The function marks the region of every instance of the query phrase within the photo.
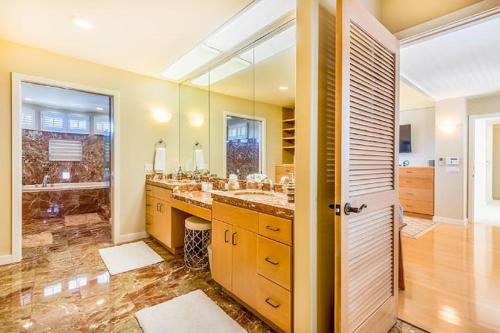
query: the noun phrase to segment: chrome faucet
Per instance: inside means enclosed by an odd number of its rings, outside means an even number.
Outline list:
[[[47,175],[45,175],[42,182],[42,187],[47,187],[49,182],[49,176]]]

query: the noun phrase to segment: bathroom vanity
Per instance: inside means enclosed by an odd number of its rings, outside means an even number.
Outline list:
[[[198,184],[189,183],[159,182],[148,180],[146,184],[146,229],[150,235],[156,239],[174,254],[182,252],[184,232],[184,219],[193,215],[212,222],[212,277],[218,283],[234,298],[276,329],[287,332],[292,332],[293,268],[293,232],[294,204],[288,203],[284,194],[265,191],[251,190],[201,192]]]

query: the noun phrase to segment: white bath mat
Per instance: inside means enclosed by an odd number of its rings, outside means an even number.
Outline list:
[[[409,238],[418,239],[429,231],[436,227],[438,224],[430,220],[418,218],[413,217],[405,216],[403,221],[407,224],[401,231],[402,235]]]
[[[113,275],[140,268],[155,264],[163,261],[163,258],[160,256],[146,244],[142,241],[138,242],[132,243],[117,246],[99,249],[99,253],[105,264],[110,274]]]
[[[239,324],[230,317],[200,289],[189,293],[151,307],[145,308],[135,313],[135,315],[144,333],[162,333],[166,332],[185,333],[201,332],[220,333],[231,333],[246,332]]]

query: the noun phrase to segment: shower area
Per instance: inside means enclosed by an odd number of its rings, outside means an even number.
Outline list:
[[[22,82],[21,132],[22,150],[22,250],[24,259],[42,250],[60,250],[75,244],[93,244],[99,242],[111,242],[111,204],[110,200],[111,142],[112,127],[111,116],[111,100],[109,96],[94,94],[81,91],[31,83]]]

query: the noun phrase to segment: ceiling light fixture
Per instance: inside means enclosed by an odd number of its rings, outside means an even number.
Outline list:
[[[72,17],[71,19],[74,25],[82,29],[86,30],[90,30],[94,28],[94,24],[91,22],[87,20],[80,18],[76,17]]]
[[[234,57],[229,60],[221,65],[210,71],[210,73],[206,73],[199,77],[191,81],[193,84],[201,86],[207,86],[215,83],[250,66],[250,63],[238,57]]]
[[[280,86],[278,89],[281,91],[286,91],[290,88],[287,86]]]
[[[266,27],[294,11],[296,6],[296,0],[261,0],[248,7],[225,24],[203,42],[184,55],[162,72],[162,75],[168,79],[178,81],[185,77],[189,74],[207,64],[221,54],[235,47]]]
[[[296,42],[296,25],[294,25],[276,34],[270,38],[255,46],[255,48],[249,50],[241,55],[241,59],[242,58],[251,62],[253,60],[254,63],[258,63],[275,55],[291,47],[295,46]]]
[[[229,50],[279,19],[289,14],[296,9],[296,0],[261,0],[250,6],[236,16],[205,40],[205,44],[222,51],[227,51]]]

